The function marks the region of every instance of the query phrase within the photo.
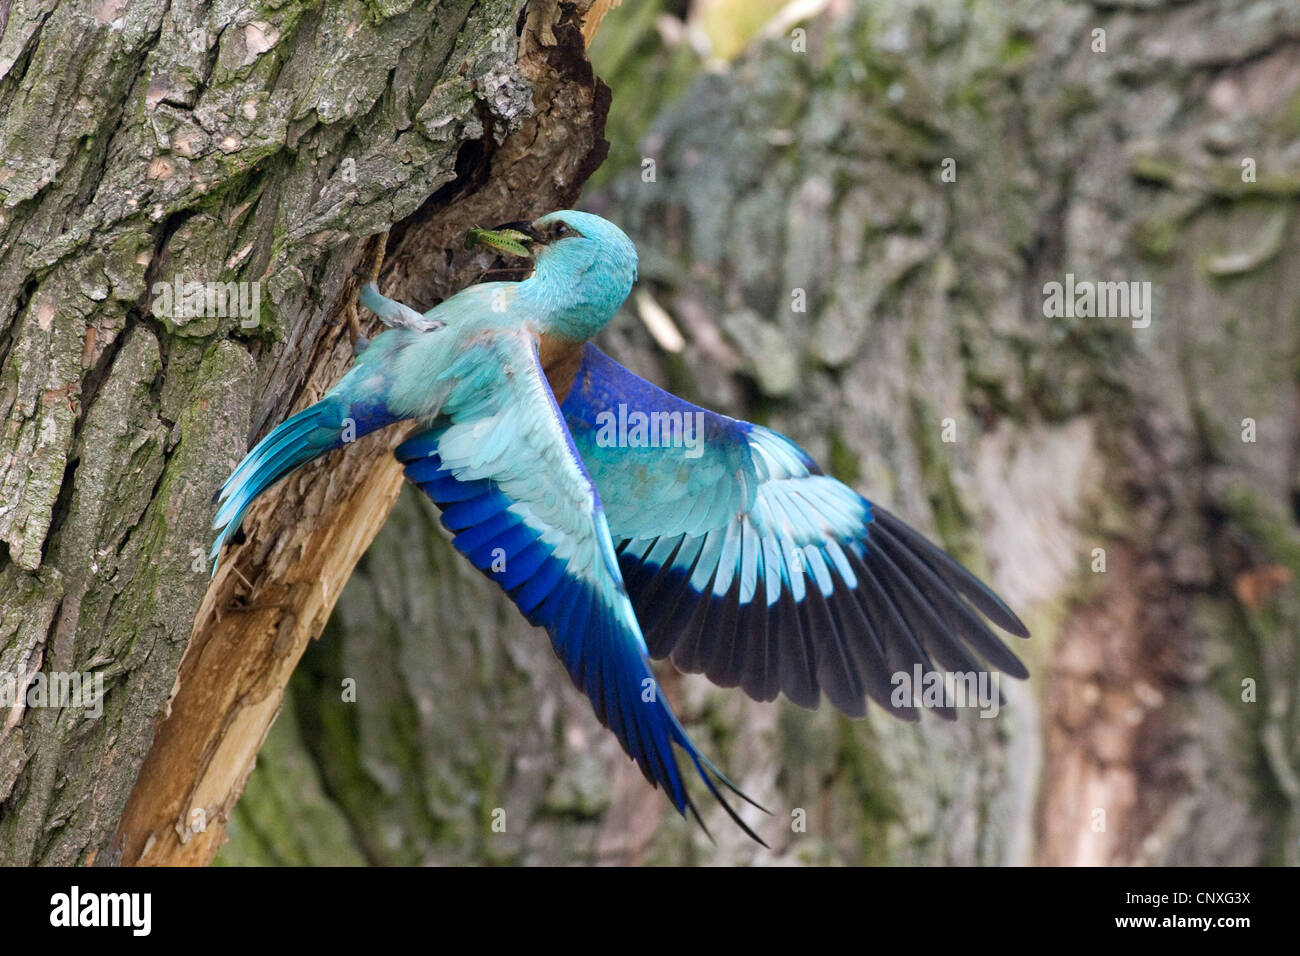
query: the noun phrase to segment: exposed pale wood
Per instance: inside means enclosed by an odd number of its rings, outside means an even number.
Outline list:
[[[596,34],[604,18],[609,11],[621,5],[622,0],[592,0],[591,5],[583,21],[582,30],[585,41],[589,46]]]
[[[335,454],[304,479],[292,478],[270,504],[256,506],[246,523],[250,545],[230,549],[203,601],[178,677],[178,686],[120,824],[122,863],[145,865],[207,864],[224,839],[224,822],[243,788],[265,735],[278,712],[286,683],[308,642],[319,634],[355,564],[386,519],[403,481],[400,466],[389,452],[403,433],[395,428]],[[272,552],[254,569],[244,553],[270,538]],[[319,515],[312,503],[330,497]],[[305,515],[298,494],[309,496]]]

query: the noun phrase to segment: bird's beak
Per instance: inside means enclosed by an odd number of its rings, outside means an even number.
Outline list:
[[[502,252],[526,258],[531,257],[531,253],[525,244],[536,241],[538,236],[531,223],[523,221],[502,224],[491,230],[475,228],[468,231],[466,243],[467,248],[478,246],[486,246]]]

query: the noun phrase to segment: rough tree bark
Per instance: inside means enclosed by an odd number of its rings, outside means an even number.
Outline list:
[[[627,314],[601,340],[630,366],[718,409],[773,424],[801,442],[835,473],[912,520],[993,580],[1031,625],[1029,685],[1010,687],[1001,718],[905,726],[873,712],[866,722],[752,702],[691,677],[668,685],[699,744],[776,814],[758,824],[776,852],[763,854],[712,813],[716,846],[672,815],[598,727],[539,637],[453,555],[426,504],[407,493],[348,584],[323,641],[312,647],[236,817],[227,862],[588,862],[858,861],[904,863],[1297,863],[1300,662],[1297,658],[1300,470],[1297,198],[1300,185],[1300,11],[1282,0],[1103,3],[930,1],[871,5],[870,13],[836,2],[808,28],[806,53],[786,34],[756,48],[727,73],[702,79],[660,116],[643,147],[656,181],[626,172],[597,207],[623,223],[642,249],[642,286],[679,321],[687,349],[666,355]],[[1046,318],[1043,286],[1070,273],[1089,281],[1151,281],[1155,299],[1149,328],[1121,318]],[[357,680],[358,703],[340,703],[339,681]],[[793,289],[807,292],[807,312],[791,310]],[[807,811],[807,833],[791,828],[796,810]],[[1243,441],[1243,418],[1256,422],[1255,441]],[[953,419],[957,441],[943,442],[944,419]],[[489,824],[504,809],[505,833]]]
[[[387,513],[401,479],[387,452],[397,435],[365,439],[275,490],[247,521],[248,544],[230,554],[210,587],[206,560],[212,495],[250,441],[334,382],[352,354],[348,324],[361,270],[373,270],[386,249],[381,280],[389,293],[423,308],[470,281],[486,266],[482,256],[456,251],[468,226],[524,217],[571,203],[606,149],[601,133],[607,93],[590,72],[580,31],[586,3],[510,0],[238,3],[0,2],[0,355],[0,403],[6,422],[1,453],[0,674],[103,674],[102,717],[72,707],[28,707],[25,693],[5,709],[0,736],[0,863],[203,862],[210,858],[299,655],[324,622],[349,573]],[[262,294],[260,316],[157,316],[155,283],[252,282]]]

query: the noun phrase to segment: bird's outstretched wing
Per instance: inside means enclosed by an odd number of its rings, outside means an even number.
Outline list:
[[[653,658],[669,656],[681,670],[703,673],[720,686],[739,687],[756,700],[772,700],[782,691],[799,706],[817,707],[822,690],[835,707],[855,717],[864,714],[868,696],[903,719],[917,719],[911,700],[898,706],[891,700],[892,674],[945,670],[968,673],[982,670],[976,656],[1013,677],[1028,676],[1023,664],[992,632],[980,614],[1011,634],[1027,637],[1028,631],[1007,605],[965,568],[891,514],[825,474],[797,445],[774,431],[703,410],[643,380],[588,343],[579,371],[562,409],[577,448],[601,495],[625,580]],[[949,706],[935,706],[946,717],[956,716]]]
[[[654,680],[640,627],[624,586],[600,499],[579,457],[539,363],[536,338],[520,331],[484,335],[441,376],[452,388],[433,427],[410,438],[396,450],[408,476],[440,507],[443,524],[453,533],[453,545],[507,593],[532,624],[544,627],[575,684],[589,696],[598,718],[611,729],[650,782],[663,788],[679,811],[696,813],[678,768],[672,744],[682,747],[710,790],[745,831],[758,840],[721,796],[715,780],[747,800],[692,744]]]

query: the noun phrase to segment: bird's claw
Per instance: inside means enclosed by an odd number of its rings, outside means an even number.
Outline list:
[[[407,328],[419,331],[430,331],[444,326],[441,321],[427,318],[408,306],[385,297],[380,293],[376,284],[372,281],[363,286],[358,296],[358,302],[377,315],[384,324],[391,328]]]

